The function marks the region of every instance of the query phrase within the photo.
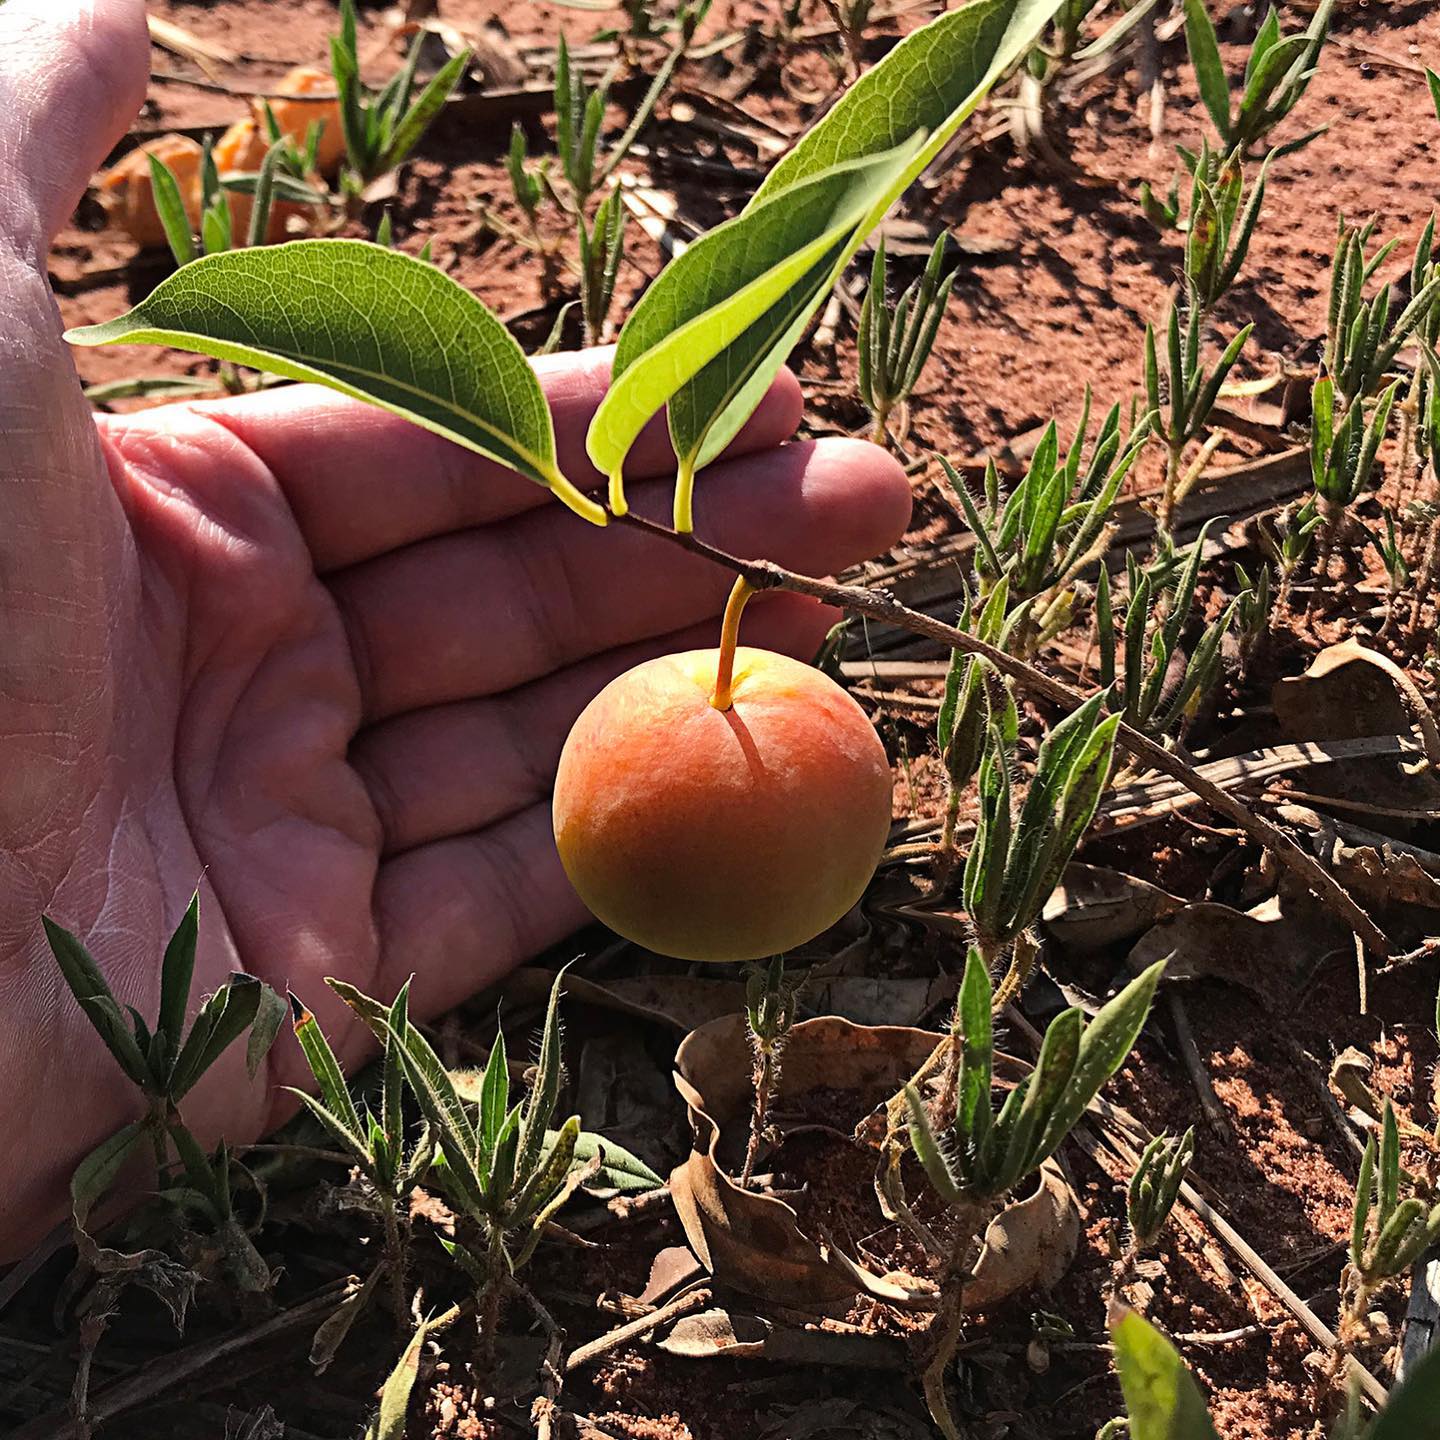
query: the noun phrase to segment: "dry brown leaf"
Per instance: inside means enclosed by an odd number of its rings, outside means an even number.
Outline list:
[[[1180,908],[1185,902],[1152,884],[1114,869],[1075,862],[1067,865],[1060,883],[1046,902],[1041,921],[1050,938],[1072,953],[1089,954],[1141,934],[1158,920]]]
[[[933,1309],[934,1286],[904,1274],[877,1275],[824,1237],[811,1237],[801,1229],[796,1211],[777,1197],[739,1188],[717,1158],[724,1128],[743,1133],[751,1105],[749,1049],[742,1015],[720,1018],[688,1036],[676,1054],[676,1085],[689,1108],[694,1140],[691,1156],[671,1175],[671,1194],[691,1248],[714,1276],[734,1288],[795,1309],[818,1312],[849,1303],[858,1292],[903,1308]],[[993,1305],[1018,1291],[1052,1285],[1071,1263],[1078,1243],[1079,1217],[1073,1194],[1054,1160],[1048,1162],[1034,1190],[1007,1208],[991,1224],[966,1302],[970,1309]],[[782,1096],[790,1106],[814,1090],[894,1090],[908,1080],[933,1051],[939,1035],[907,1027],[860,1026],[830,1015],[795,1025],[786,1048]],[[1021,1074],[1020,1063],[997,1055],[997,1073]]]

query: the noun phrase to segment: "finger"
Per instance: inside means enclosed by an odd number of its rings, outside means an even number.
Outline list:
[[[543,801],[482,832],[427,845],[383,863],[376,880],[375,905],[380,941],[380,968],[371,993],[389,997],[413,971],[412,1012],[418,1016],[441,1013],[508,973],[520,962],[571,934],[590,918],[564,875],[553,840],[549,803]]]
[[[511,470],[378,408],[308,384],[194,406],[222,423],[261,458],[279,481],[322,574],[433,536],[501,519],[551,503],[545,489]],[[603,480],[588,459],[584,442],[589,423],[608,385],[613,346],[570,354],[536,357],[534,364],[554,418],[558,461],[562,472],[583,489],[597,488]],[[784,370],[728,452],[736,455],[769,448],[791,437],[799,424],[803,402],[797,380]],[[643,431],[627,462],[627,474],[638,477],[672,474],[675,462],[662,413]]]
[[[142,0],[10,0],[0,6],[0,125],[0,209],[11,240],[40,255],[78,202],[88,179],[143,104],[148,70],[148,44]]]
[[[678,629],[718,612],[733,578],[717,566],[634,528],[617,525],[597,530],[551,510],[418,544],[332,577],[331,585],[349,629],[367,718],[373,721],[406,711],[501,692],[598,653]],[[705,480],[699,506],[705,538],[742,556],[763,556],[809,574],[827,574],[880,552],[898,540],[908,519],[911,493],[903,471],[887,453],[862,441],[830,440],[798,444],[714,467]],[[636,511],[663,514],[671,501],[668,481],[635,487]]]
[[[409,712],[362,732],[351,749],[351,762],[359,772],[380,816],[388,855],[481,829],[543,800],[551,791],[563,741],[582,709],[613,677],[655,655],[715,645],[716,624],[712,622],[608,652],[500,696]],[[758,597],[745,612],[745,642],[809,660],[838,616],[837,611],[800,596],[777,594]]]

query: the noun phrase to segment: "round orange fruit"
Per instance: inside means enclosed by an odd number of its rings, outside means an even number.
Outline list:
[[[584,710],[564,746],[556,781],[553,816],[559,856],[575,889],[594,915],[618,933],[658,953],[700,962],[762,959],[802,945],[839,920],[864,892],[887,841],[893,781],[883,746],[858,703],[820,671],[783,655],[744,646],[735,651],[730,707],[713,705],[719,651],[697,650],[649,660],[612,681]]]

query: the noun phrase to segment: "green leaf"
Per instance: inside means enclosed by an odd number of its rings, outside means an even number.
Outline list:
[[[503,1033],[498,1032],[489,1056],[482,1081],[480,1104],[480,1138],[482,1153],[487,1156],[493,1152],[494,1145],[509,1108],[509,1081],[505,1043]]]
[[[1222,139],[1228,142],[1231,138],[1230,101],[1229,86],[1220,56],[1216,32],[1203,0],[1185,0],[1184,12],[1187,43],[1202,99]]]
[[[321,384],[390,411],[546,485],[583,517],[604,524],[604,511],[563,477],[556,464],[552,418],[537,379],[515,340],[482,303],[432,265],[366,241],[319,239],[205,257],[163,281],[141,304],[115,320],[66,332],[73,345],[163,344]]]
[[[756,269],[770,272],[791,261],[791,284],[774,277],[768,303],[720,344],[702,330],[682,358],[671,356],[668,374],[656,368],[609,412],[603,404],[592,425],[588,444],[597,466],[614,477],[640,426],[669,399],[671,432],[681,464],[680,491],[686,491],[689,476],[720,452],[750,416],[813,313],[856,250],[912,180],[938,155],[995,81],[1029,47],[1058,8],[1061,0],[978,0],[912,33],[849,89],[824,118],[775,166],[737,222],[721,229],[725,238],[704,237],[677,262],[696,274],[712,265],[737,266],[733,279],[742,287],[754,283]],[[872,201],[848,233],[827,244],[836,208],[820,209],[806,231],[788,230],[783,250],[762,251],[749,242],[752,233],[777,239],[772,203],[785,195],[797,200],[844,166],[890,163],[890,156],[900,161],[883,183],[876,174]],[[622,389],[629,368],[674,328],[651,309],[678,304],[662,276],[633,311],[622,335],[612,394]],[[726,315],[726,294],[710,291],[706,303]],[[677,495],[677,520],[689,518],[688,495]],[[733,246],[750,252],[742,266],[729,252]]]
[[[148,1090],[152,1087],[152,1079],[138,1028],[133,1030],[119,1004],[109,995],[91,995],[79,1001],[80,1005],[107,1048],[125,1073],[136,1084]]]
[[[937,1194],[947,1205],[958,1206],[964,1198],[935,1134],[924,1104],[914,1086],[907,1084],[904,1093],[909,1116],[909,1132],[912,1148]]]
[[[86,1235],[89,1216],[94,1206],[113,1185],[122,1167],[146,1132],[144,1122],[136,1122],[122,1128],[92,1151],[82,1160],[73,1173],[70,1185],[73,1223],[78,1233]]]
[[[424,1320],[419,1325],[381,1390],[379,1411],[365,1431],[366,1440],[405,1440],[407,1413],[413,1388],[418,1374],[421,1353],[430,1321]]]
[[[288,1008],[285,999],[269,986],[262,984],[255,1017],[252,1022],[246,1049],[246,1066],[248,1075],[253,1081],[272,1046],[287,1013]]]
[[[383,169],[391,169],[405,159],[418,143],[458,83],[471,57],[471,52],[467,50],[454,56],[432,78],[396,127],[381,161]],[[418,35],[414,51],[418,54],[420,37]]]
[[[1438,119],[1440,119],[1440,74],[1426,66],[1425,73],[1435,111]]]
[[[178,1054],[184,1035],[185,1016],[193,975],[198,935],[198,911],[199,895],[197,891],[192,897],[180,922],[167,945],[162,962],[161,987],[157,1029],[171,1044],[171,1054]]]
[[[177,1101],[186,1094],[222,1053],[253,1022],[258,1009],[263,986],[254,976],[237,972],[203,1004],[193,1023],[171,1075],[169,1087],[170,1099]]]
[[[1166,961],[1161,960],[1148,968],[1100,1010],[1083,1034],[1079,1053],[1066,1094],[1051,1116],[1033,1159],[1037,1165],[1055,1151],[1108,1079],[1115,1073],[1128,1055],[1145,1022]]]
[[[78,937],[54,922],[47,916],[41,916],[42,926],[52,953],[70,990],[78,1001],[97,994],[114,997],[98,966]]]
[[[1440,1347],[1433,1346],[1404,1381],[1390,1392],[1389,1399],[1368,1440],[1440,1440]],[[1440,110],[1440,97],[1436,107]]]
[[[1130,1440],[1218,1440],[1200,1391],[1177,1351],[1152,1325],[1135,1312],[1128,1312],[1112,1330],[1116,1365],[1130,1421]]]
[[[289,998],[295,1034],[315,1081],[325,1108],[350,1132],[357,1136],[362,1135],[364,1129],[341,1068],[328,1041],[311,1011],[292,993]]]
[[[612,476],[611,509],[624,514],[625,502],[619,473],[625,457],[643,427],[685,383],[777,310],[794,291],[806,296],[827,276],[834,258],[887,187],[917,153],[924,137],[910,137],[901,145],[875,156],[856,157],[809,177],[774,203],[749,206],[742,214],[712,230],[670,263],[647,291],[622,328],[612,368],[612,385],[591,424],[586,445],[597,468]],[[682,448],[681,463],[695,464]]]
[[[170,248],[177,264],[182,266],[198,258],[195,242],[176,178],[169,166],[156,155],[150,154],[148,158],[151,175],[152,198]]]
[[[559,1018],[559,1005],[565,974],[563,967],[553,982],[542,1029],[540,1054],[536,1065],[534,1082],[524,1108],[516,1172],[524,1179],[537,1163],[545,1142],[545,1135],[557,1103],[561,1080],[561,1030]]]
[[[593,1178],[586,1182],[584,1187],[588,1193],[605,1198],[612,1194],[638,1193],[657,1189],[665,1184],[665,1180],[636,1156],[610,1139],[593,1132],[580,1131],[574,1149],[574,1162],[584,1164],[600,1156],[600,1165]],[[558,1137],[558,1132],[547,1132],[547,1143],[553,1143]]]

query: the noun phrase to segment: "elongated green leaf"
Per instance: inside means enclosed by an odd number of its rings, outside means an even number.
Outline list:
[[[1219,52],[1216,32],[1203,0],[1185,0],[1184,12],[1187,43],[1202,99],[1222,139],[1228,143],[1231,137],[1230,102],[1229,87]]]
[[[366,1440],[405,1440],[407,1413],[413,1388],[418,1374],[421,1353],[430,1321],[426,1320],[420,1323],[382,1389],[378,1412],[366,1430]]]
[[[1401,1385],[1391,1391],[1389,1399],[1368,1440],[1440,1440],[1440,1347],[1432,1347]]]
[[[1154,995],[1166,963],[1163,959],[1147,969],[1101,1009],[1083,1033],[1078,1059],[1064,1097],[1054,1109],[1033,1159],[1037,1165],[1057,1148],[1105,1083],[1126,1059],[1148,1016]]]
[[[285,999],[269,986],[262,983],[257,1009],[247,1038],[246,1055],[247,1074],[254,1079],[271,1048],[288,1011]]]
[[[582,1131],[577,1135],[573,1159],[578,1164],[585,1164],[599,1157],[600,1165],[594,1176],[583,1185],[587,1192],[602,1197],[614,1194],[640,1193],[664,1186],[665,1180],[635,1155],[604,1136],[588,1131]],[[559,1132],[547,1132],[547,1144],[554,1144]]]
[[[1440,119],[1440,74],[1427,67],[1425,73],[1435,111],[1438,119]]]
[[[290,997],[294,1031],[319,1090],[324,1106],[346,1130],[357,1136],[363,1135],[363,1127],[340,1066],[328,1041],[311,1011],[293,993]]]
[[[164,280],[140,305],[115,320],[66,332],[73,345],[163,344],[321,384],[386,409],[546,485],[583,517],[604,524],[604,511],[563,477],[556,464],[552,418],[534,373],[514,339],[482,303],[432,265],[366,241],[319,239],[205,257]]]
[[[192,897],[180,922],[167,945],[162,962],[161,989],[157,1029],[171,1044],[171,1055],[178,1053],[184,1034],[184,1022],[193,974],[198,936],[198,890]]]
[[[733,438],[753,410],[811,316],[857,248],[907,186],[935,158],[999,77],[1033,42],[1062,0],[977,0],[913,33],[847,91],[836,105],[771,172],[729,234],[728,244],[751,249],[750,264],[773,267],[804,253],[813,264],[796,267],[795,283],[784,288],[722,349],[685,357],[665,386],[653,385],[658,369],[623,402],[630,410],[654,413],[669,399],[671,431],[681,463],[681,488]],[[805,187],[841,166],[893,155],[909,144],[915,152],[878,191],[851,231],[829,248],[823,244],[829,225],[790,235],[785,249],[764,253],[748,244],[748,235],[766,230],[759,218],[778,197],[805,194]],[[592,459],[608,474],[615,475],[639,427],[617,400],[615,410],[598,412],[589,436]],[[655,298],[664,276],[633,311],[625,330],[634,332],[629,349],[623,331],[615,372],[619,391],[636,359],[630,350],[646,352],[673,328],[658,324],[649,307],[674,302]],[[719,244],[707,236],[681,258],[697,269],[710,263],[706,251]],[[677,519],[688,519],[688,499],[677,496]],[[712,294],[709,305],[723,311],[726,297]],[[625,425],[613,423],[624,412]]]
[[[1174,1347],[1151,1325],[1139,1315],[1129,1311],[1113,1329],[1115,1362],[1130,1419],[1130,1440],[1217,1440],[1199,1389]]]
[[[184,1096],[226,1048],[250,1026],[258,1011],[263,985],[253,976],[237,971],[201,1008],[190,1030],[172,1073],[169,1087],[171,1098],[177,1101]]]
[[[71,1181],[72,1216],[76,1231],[85,1235],[91,1209],[114,1183],[121,1169],[146,1132],[144,1122],[136,1122],[122,1128],[87,1155],[73,1173]]]
[[[845,161],[811,176],[774,203],[754,206],[708,233],[670,264],[647,292],[622,329],[612,370],[612,386],[592,423],[587,444],[596,466],[612,476],[611,508],[623,514],[625,501],[618,474],[624,458],[643,427],[675,391],[777,306],[792,291],[815,285],[827,272],[837,248],[847,242],[862,218],[915,154],[924,137],[909,137],[903,144],[878,155]]]
[[[185,265],[197,258],[194,238],[175,175],[168,165],[154,153],[148,155],[153,203],[177,265]]]

